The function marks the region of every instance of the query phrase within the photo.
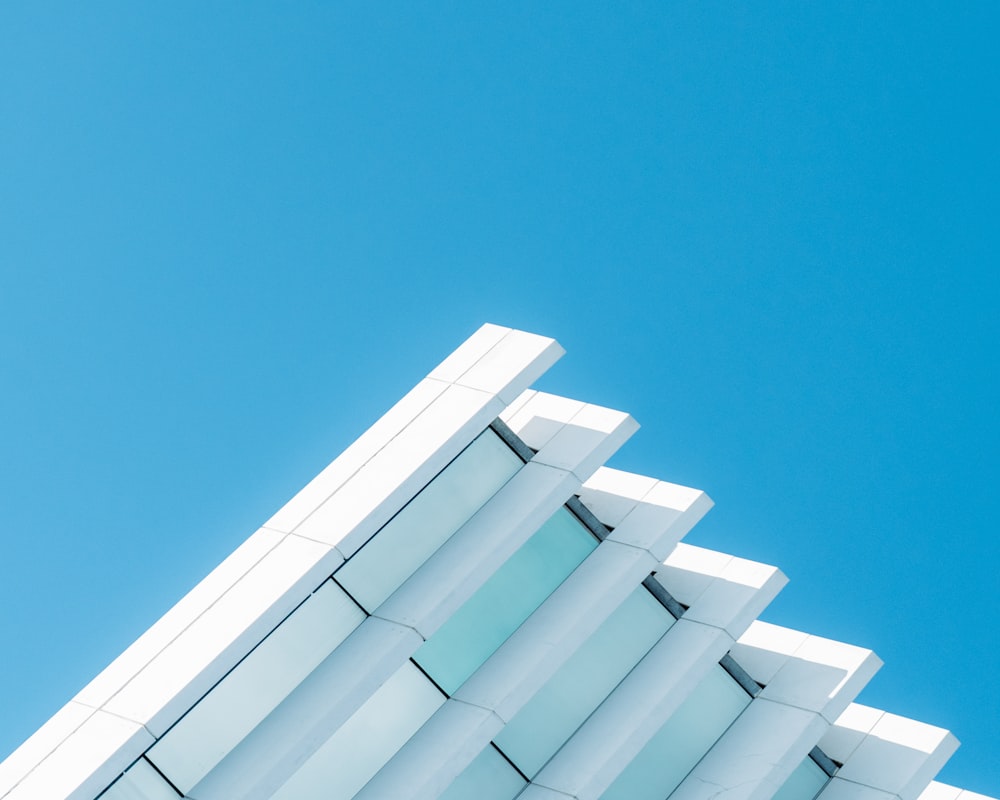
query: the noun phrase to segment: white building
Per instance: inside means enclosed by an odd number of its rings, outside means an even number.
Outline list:
[[[976,800],[980,796],[931,781],[958,744],[945,730],[851,702],[881,664],[871,651],[755,620],[786,581],[779,569],[679,542],[712,505],[703,492],[601,466],[638,427],[628,414],[529,390],[531,383],[563,353],[552,339],[487,324],[445,360],[0,766],[2,800],[321,800],[408,798],[455,800],[815,800]]]

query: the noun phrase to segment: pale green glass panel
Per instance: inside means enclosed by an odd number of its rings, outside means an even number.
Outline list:
[[[391,677],[306,761],[273,796],[271,800],[350,800],[432,715],[446,701],[443,696],[411,662],[407,662]]]
[[[561,508],[488,579],[486,583],[435,632],[414,655],[414,659],[448,694],[452,694],[521,624],[598,545],[594,536],[566,508]]]
[[[751,698],[721,666],[716,665],[604,793],[600,800],[665,800],[715,743],[749,703]]]
[[[335,582],[328,580],[287,618],[149,750],[147,756],[181,791],[187,793],[235,747],[315,669],[365,618],[365,614]]]
[[[811,757],[807,756],[788,778],[779,790],[773,795],[773,800],[813,800],[829,780],[829,776]]]
[[[386,599],[513,476],[524,463],[492,430],[487,429],[441,472],[368,542],[336,572],[335,577],[367,611],[372,612]]]
[[[674,618],[644,587],[638,587],[512,719],[495,739],[497,745],[525,775],[533,776],[600,704],[636,664],[673,624]]]
[[[119,778],[106,792],[99,796],[99,800],[178,800],[178,795],[144,759],[140,759]]]
[[[488,745],[464,771],[460,773],[445,792],[439,796],[438,800],[513,800],[527,784],[523,778],[494,747]]]

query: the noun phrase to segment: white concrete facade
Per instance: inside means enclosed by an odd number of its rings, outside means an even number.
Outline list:
[[[932,781],[958,743],[947,731],[852,702],[881,664],[873,652],[756,620],[786,581],[777,568],[687,545],[680,540],[713,505],[704,492],[602,466],[639,426],[625,413],[535,391],[529,387],[564,352],[553,339],[485,324],[0,765],[0,800],[277,800],[413,798],[423,800],[667,800],[980,800],[981,796]]]

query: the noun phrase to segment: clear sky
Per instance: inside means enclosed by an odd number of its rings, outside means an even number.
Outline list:
[[[0,758],[24,739],[484,320],[556,336],[569,351],[540,387],[632,412],[644,427],[611,464],[707,490],[717,505],[688,541],[781,566],[792,581],[764,618],[875,649],[887,663],[859,700],[952,729],[964,743],[940,779],[1000,796],[998,645],[998,394],[999,6],[994,3],[495,3],[57,3],[15,0],[0,4],[0,506],[3,521],[0,601]]]

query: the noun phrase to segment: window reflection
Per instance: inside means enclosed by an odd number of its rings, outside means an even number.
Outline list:
[[[414,659],[450,696],[492,654],[597,546],[597,540],[568,510],[561,508],[484,583],[477,592],[438,629],[414,655]]]
[[[533,776],[613,690],[617,685],[673,624],[675,618],[643,587],[638,587],[608,618],[514,717],[496,738],[496,744],[526,775]]]

